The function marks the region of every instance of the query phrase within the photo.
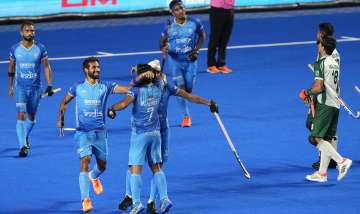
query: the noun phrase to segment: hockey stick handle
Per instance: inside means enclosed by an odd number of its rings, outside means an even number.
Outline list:
[[[59,92],[63,89],[59,88],[56,88],[51,91],[54,93],[54,94]],[[41,96],[41,98],[47,97],[49,95],[47,93],[43,93]]]
[[[229,135],[223,124],[221,119],[217,112],[216,114],[216,112],[213,113],[217,120],[217,121],[219,124],[223,133],[224,134],[227,141],[229,145],[237,160],[241,166],[242,169],[244,173],[244,176],[249,179],[251,178],[251,176],[242,162],[237,152]]]

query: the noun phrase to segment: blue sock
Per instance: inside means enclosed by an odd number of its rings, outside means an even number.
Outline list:
[[[187,116],[191,116],[190,115],[187,103],[184,98],[178,97],[178,96],[176,97],[181,110],[183,114],[183,115]]]
[[[25,133],[27,138],[30,134],[30,133],[32,130],[35,124],[35,121],[30,121],[32,120],[27,119],[25,123]]]
[[[82,202],[86,197],[89,197],[89,189],[90,183],[88,175],[88,172],[80,172],[79,179],[79,184],[80,188],[81,198]]]
[[[90,173],[91,179],[95,179],[99,177],[103,172],[104,171],[100,171],[98,168],[97,164],[96,163],[92,171],[90,171]]]
[[[131,190],[132,194],[132,198],[133,204],[140,203],[140,195],[142,183],[141,175],[139,174],[131,174],[130,179]]]
[[[130,179],[131,175],[130,170],[129,168],[126,173],[126,195],[131,196],[131,190]]]
[[[156,186],[154,180],[154,176],[151,180],[150,185],[150,191],[149,202],[154,201],[155,201],[156,194],[157,192]]]
[[[18,139],[19,143],[19,147],[22,148],[25,144],[26,133],[25,132],[25,121],[21,120],[17,120],[16,129]]]
[[[162,200],[166,198],[168,198],[167,189],[167,184],[165,175],[163,171],[162,170],[156,173],[155,173],[153,177],[155,186],[156,186],[159,193],[160,200]]]

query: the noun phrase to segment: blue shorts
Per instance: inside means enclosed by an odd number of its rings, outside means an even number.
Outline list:
[[[41,96],[41,89],[36,87],[37,88],[30,88],[26,89],[19,87],[15,87],[14,92],[15,97],[16,101],[16,105],[18,112],[36,113],[39,103]]]
[[[168,154],[169,146],[168,148],[169,136],[169,129],[167,128],[160,130],[161,136],[161,153],[162,163],[167,162],[168,158]]]
[[[161,142],[160,131],[154,131],[152,132],[148,132],[139,134],[132,132],[129,153],[129,160],[128,165],[143,165],[145,161],[145,157],[147,157],[150,162],[156,164],[156,163],[160,163],[162,162],[161,155]]]
[[[172,75],[174,81],[177,86],[184,86],[187,91],[192,91],[196,76],[198,68],[198,64],[197,60],[192,62],[193,61],[180,61],[173,58],[169,55],[168,54],[167,61],[168,71],[170,75]]]
[[[76,131],[75,135],[74,136],[75,140],[78,144],[78,148],[77,153],[79,154],[80,158],[82,158],[86,156],[90,156],[93,154],[98,158],[106,162],[108,153],[107,136],[107,132],[103,130],[99,130],[97,131],[91,131],[87,132],[81,131]]]

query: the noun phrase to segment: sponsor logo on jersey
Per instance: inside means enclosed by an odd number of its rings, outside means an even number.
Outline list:
[[[101,100],[95,99],[85,99],[84,102],[85,105],[90,106],[97,106],[101,104]]]

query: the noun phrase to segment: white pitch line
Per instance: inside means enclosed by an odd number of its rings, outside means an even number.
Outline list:
[[[106,52],[99,51],[95,53],[98,53],[96,54],[105,55],[111,55],[114,53]]]
[[[49,60],[54,61],[65,60],[84,59],[88,57],[93,56],[100,58],[109,57],[126,56],[145,55],[161,54],[161,51],[144,51],[142,52],[135,52],[121,53],[117,53],[97,52],[98,53],[107,53],[105,54],[91,55],[75,56],[65,57],[61,57],[49,58]],[[273,47],[284,46],[303,45],[314,44],[317,42],[315,41],[301,41],[297,42],[292,42],[276,43],[262,44],[244,45],[232,46],[228,46],[227,49],[237,49],[254,48]],[[341,39],[337,39],[337,42],[349,42],[360,41],[360,38],[352,37],[342,36]],[[8,60],[6,61],[0,61],[0,64],[4,64],[9,62]],[[200,51],[207,51],[207,48],[201,48]]]

